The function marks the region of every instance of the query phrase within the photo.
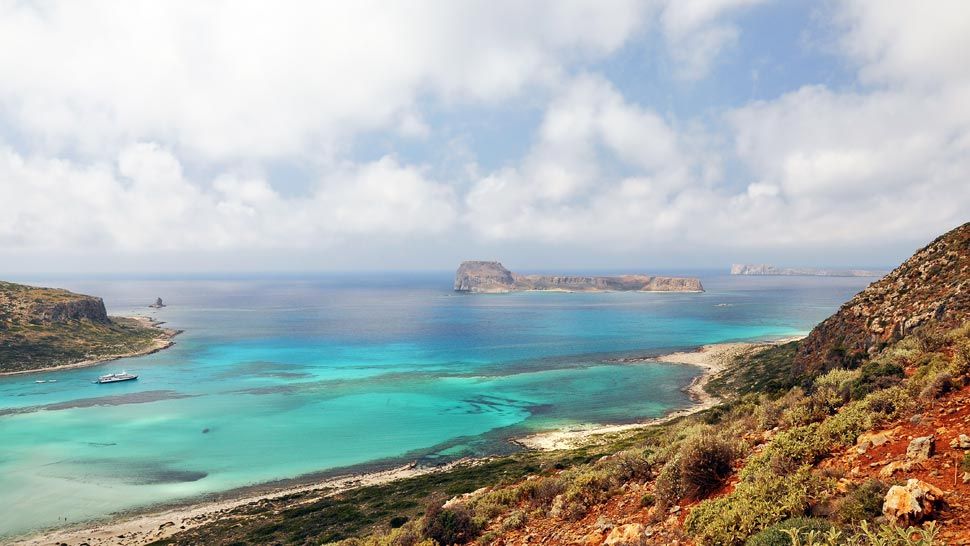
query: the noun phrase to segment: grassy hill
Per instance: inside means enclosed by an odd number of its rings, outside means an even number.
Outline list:
[[[77,294],[62,289],[42,288],[0,281],[0,373],[27,371],[74,364],[91,360],[102,360],[151,351],[165,346],[174,332],[160,329],[145,321],[128,318],[108,316],[101,298]]]

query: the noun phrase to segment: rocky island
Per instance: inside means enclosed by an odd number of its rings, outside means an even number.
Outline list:
[[[461,264],[456,273],[454,290],[459,292],[482,293],[505,293],[519,291],[582,291],[586,292],[605,291],[680,292],[704,292],[700,279],[685,277],[670,277],[639,275],[601,276],[535,275],[522,275],[511,272],[498,261],[466,261]]]
[[[731,268],[731,275],[766,276],[815,276],[838,277],[881,277],[886,274],[886,271],[881,271],[854,269],[842,270],[811,268],[782,268],[767,264],[733,264]]]
[[[43,288],[0,281],[0,374],[21,373],[53,368],[81,366],[118,358],[150,353],[169,346],[178,331],[160,328],[158,323],[145,318],[109,317],[102,298],[74,293],[63,289]]]

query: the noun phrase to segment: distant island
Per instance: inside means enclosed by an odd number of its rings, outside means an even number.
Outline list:
[[[811,268],[780,268],[772,265],[764,264],[733,264],[731,268],[731,275],[766,276],[814,276],[837,277],[883,277],[887,272],[885,271],[861,270],[856,269],[842,270]]]
[[[586,292],[609,291],[680,292],[704,292],[700,279],[687,277],[670,277],[639,275],[599,276],[522,275],[511,272],[498,261],[466,261],[461,264],[456,273],[454,290],[459,292],[482,293],[504,293],[520,291],[581,291]]]
[[[80,367],[118,358],[147,354],[170,346],[177,331],[158,327],[160,323],[144,317],[108,317],[103,299],[61,289],[37,287],[0,281],[0,375],[67,367]]]

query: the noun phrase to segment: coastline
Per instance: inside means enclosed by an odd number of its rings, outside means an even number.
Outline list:
[[[385,470],[362,472],[276,488],[270,483],[223,493],[226,497],[215,500],[204,499],[121,514],[109,515],[102,521],[83,522],[68,527],[37,532],[10,538],[13,544],[29,545],[54,544],[87,544],[97,546],[112,544],[138,546],[160,540],[187,529],[200,526],[241,506],[299,493],[320,492],[296,503],[307,502],[355,488],[383,484],[402,479],[448,471],[458,466],[479,464],[489,458],[464,458],[441,466],[419,467],[413,463]],[[695,403],[689,407],[658,418],[636,423],[609,425],[585,425],[543,432],[508,440],[528,450],[549,451],[576,448],[609,440],[611,435],[661,424],[711,408],[721,401],[704,390],[705,384],[738,356],[803,337],[798,336],[774,341],[756,342],[732,342],[706,345],[692,351],[675,352],[657,356],[619,359],[620,363],[660,362],[697,366],[704,370],[685,389]],[[69,366],[79,367],[80,363]]]
[[[338,476],[315,482],[268,490],[258,493],[249,493],[217,500],[203,500],[159,509],[152,511],[151,507],[133,514],[108,515],[103,522],[92,521],[84,522],[64,528],[49,530],[10,538],[10,544],[35,546],[54,544],[101,546],[113,545],[126,546],[140,546],[164,539],[184,530],[196,527],[223,516],[238,507],[301,493],[316,492],[321,494],[293,501],[292,506],[313,502],[324,496],[334,495],[351,489],[383,484],[412,477],[447,471],[459,466],[468,465],[472,466],[488,460],[463,458],[444,465],[432,467],[420,467],[412,463],[385,470]]]
[[[158,333],[150,345],[139,350],[126,353],[105,356],[72,363],[35,369],[0,372],[0,377],[57,371],[89,367],[106,362],[127,358],[149,355],[168,348],[175,344],[174,337],[180,334],[182,330],[163,328],[164,322],[145,316],[127,316],[125,317],[114,317],[135,320],[146,328],[156,329]]]
[[[551,451],[577,448],[609,440],[611,435],[658,425],[706,410],[718,404],[721,400],[705,391],[705,387],[710,380],[722,371],[736,358],[741,355],[763,350],[772,346],[800,339],[805,336],[793,336],[772,341],[756,342],[730,342],[705,345],[695,350],[670,353],[653,357],[622,359],[617,361],[626,363],[645,362],[658,362],[696,366],[703,370],[684,390],[695,402],[692,406],[643,422],[609,425],[582,425],[550,431],[541,432],[510,440],[514,443],[528,449],[540,451]]]

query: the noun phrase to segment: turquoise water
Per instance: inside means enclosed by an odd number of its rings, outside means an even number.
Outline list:
[[[458,456],[510,452],[509,436],[571,424],[633,421],[662,415],[691,404],[682,389],[698,374],[696,367],[654,363],[618,364],[616,358],[651,355],[719,341],[774,338],[805,332],[866,284],[865,279],[703,277],[706,294],[569,293],[527,293],[503,295],[460,295],[450,291],[451,276],[444,274],[348,275],[307,278],[111,280],[22,279],[103,296],[112,314],[149,313],[184,331],[173,349],[85,369],[0,378],[0,507],[0,536],[105,516],[113,513],[311,473],[416,460],[431,464]],[[97,375],[124,369],[139,374],[139,381],[102,386],[90,383]],[[170,306],[153,312],[142,305],[161,295]],[[38,377],[58,382],[36,384]]]

